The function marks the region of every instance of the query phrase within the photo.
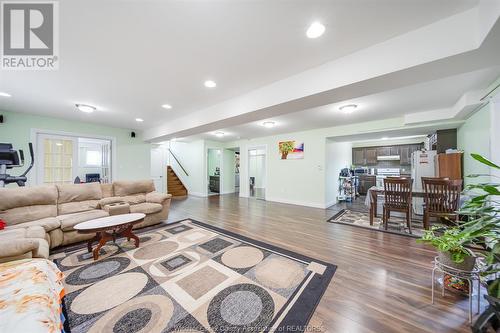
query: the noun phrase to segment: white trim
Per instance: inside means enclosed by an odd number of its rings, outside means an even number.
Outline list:
[[[188,196],[202,197],[206,197],[208,196],[207,193],[195,192],[188,192]]]
[[[30,142],[34,143],[34,154],[36,157],[37,151],[36,149],[37,135],[40,134],[57,135],[84,138],[108,140],[111,141],[111,173],[110,182],[113,182],[116,176],[117,169],[116,156],[116,137],[79,133],[62,131],[45,129],[31,128],[30,131]],[[35,166],[29,174],[28,179],[28,185],[36,184],[37,174],[37,167]]]
[[[330,206],[326,206],[323,202],[323,204],[310,202],[307,202],[292,200],[285,199],[273,197],[266,197],[266,201],[288,204],[294,205],[303,206],[314,208],[325,209]]]

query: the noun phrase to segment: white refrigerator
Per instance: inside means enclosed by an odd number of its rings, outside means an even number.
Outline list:
[[[412,153],[411,162],[411,173],[413,181],[413,191],[423,191],[422,182],[422,177],[436,177],[436,161],[437,151],[416,151]],[[413,207],[414,213],[419,215],[423,215],[423,198],[414,198],[413,203]]]

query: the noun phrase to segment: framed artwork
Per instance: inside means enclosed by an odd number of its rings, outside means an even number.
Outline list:
[[[301,159],[305,158],[304,157],[304,142],[298,143],[295,141],[289,140],[291,141],[283,141],[279,142],[279,152],[282,160]]]

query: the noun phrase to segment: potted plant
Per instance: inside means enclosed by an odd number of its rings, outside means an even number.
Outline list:
[[[488,182],[473,184],[466,186],[466,192],[474,192],[472,198],[466,201],[458,213],[465,217],[466,222],[461,222],[457,225],[443,230],[442,234],[436,234],[437,230],[433,229],[425,233],[420,241],[434,246],[443,253],[443,257],[448,256],[454,264],[458,265],[469,260],[466,252],[470,251],[470,247],[474,246],[474,255],[482,258],[481,273],[481,280],[487,287],[488,294],[486,298],[490,305],[477,320],[473,327],[473,332],[481,332],[491,320],[496,320],[496,326],[500,317],[500,278],[499,274],[500,268],[500,183],[488,181]],[[471,154],[473,159],[491,168],[500,170],[500,166],[477,154]],[[469,178],[487,177],[491,179],[498,178],[497,176],[488,174],[471,174]]]
[[[432,227],[431,230],[427,230],[418,242],[426,243],[435,247],[438,251],[439,260],[443,264],[456,269],[467,271],[471,271],[474,267],[476,257],[472,251],[466,247],[474,244],[474,239],[464,232],[459,226],[447,228],[445,227]]]

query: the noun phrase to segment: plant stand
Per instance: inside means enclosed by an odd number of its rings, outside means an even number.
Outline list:
[[[432,271],[432,295],[431,300],[434,305],[434,294],[435,276],[436,271],[440,271],[443,277],[442,292],[442,296],[445,297],[445,281],[444,277],[446,274],[456,278],[463,279],[468,281],[469,289],[468,295],[469,299],[469,323],[473,322],[472,321],[472,298],[474,287],[474,281],[477,281],[477,313],[481,312],[480,311],[480,302],[481,290],[479,270],[475,269],[471,271],[465,271],[461,270],[448,266],[444,264],[439,261],[439,257],[434,257],[434,267]]]

